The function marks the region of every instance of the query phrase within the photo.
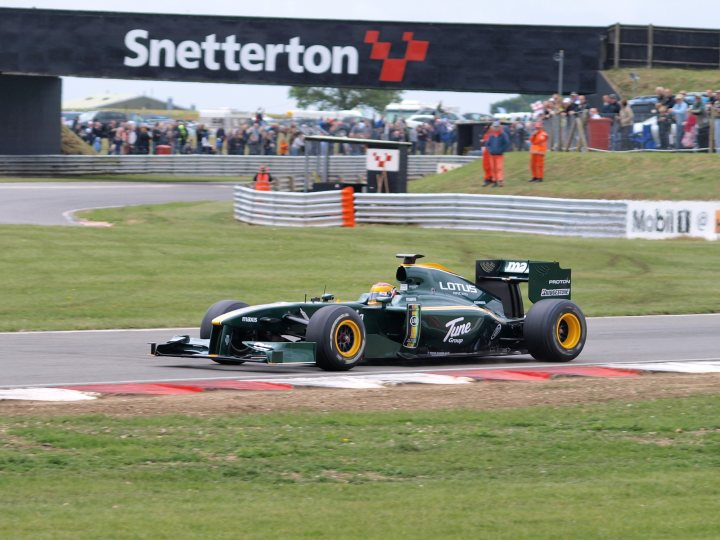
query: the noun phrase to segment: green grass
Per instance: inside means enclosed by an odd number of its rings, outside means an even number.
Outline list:
[[[393,281],[397,252],[419,252],[472,279],[476,258],[517,258],[556,260],[573,269],[574,298],[589,315],[718,312],[720,288],[715,287],[720,243],[697,240],[650,241],[615,239],[564,238],[465,231],[423,229],[407,226],[359,226],[353,229],[274,228],[243,225],[234,221],[230,203],[180,204],[100,210],[84,214],[88,217],[117,224],[109,229],[26,226],[0,226],[1,274],[0,331],[155,327],[197,325],[208,306],[221,298],[234,298],[254,304],[280,300],[299,301],[322,293],[325,288],[343,300],[354,299],[377,280]]]
[[[122,419],[99,416],[47,418],[0,418],[4,441],[0,449],[0,537],[17,539],[148,538],[413,538],[574,539],[614,538],[637,539],[717,538],[720,516],[714,509],[720,492],[720,425],[716,416],[720,398],[713,396],[646,402],[498,411],[437,411],[431,412],[254,414],[200,418],[173,416]]]
[[[670,87],[675,94],[681,91],[694,92],[704,92],[708,89],[717,90],[718,86],[717,69],[698,70],[674,68],[623,68],[604,71],[606,76],[620,92],[623,97],[630,98],[641,95],[654,95],[656,86]],[[630,76],[631,71],[639,76],[639,80],[634,86]]]
[[[543,184],[529,183],[529,152],[514,152],[505,155],[506,175],[505,186],[502,190],[482,187],[483,177],[482,165],[479,161],[443,174],[426,177],[409,183],[410,191],[416,193],[481,193],[496,194],[499,190],[502,194],[576,198],[654,200],[720,200],[720,183],[718,179],[720,156],[713,154],[673,154],[639,153],[623,154],[550,152],[546,158],[546,180]]]

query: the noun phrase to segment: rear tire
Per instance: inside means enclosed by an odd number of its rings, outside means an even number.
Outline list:
[[[219,316],[241,308],[248,307],[248,304],[235,300],[221,300],[210,306],[202,320],[200,327],[200,339],[210,339],[212,328],[212,321]]]
[[[584,348],[587,334],[587,328],[584,314],[577,305],[570,301],[557,299],[548,299],[537,302],[530,310],[524,322],[524,336],[528,351],[536,360],[552,362],[569,362],[578,356]]]
[[[306,332],[306,341],[316,343],[316,365],[326,371],[343,371],[350,370],[362,360],[366,342],[366,334],[364,325],[362,320],[356,312],[347,306],[336,305],[321,308],[310,319]]]

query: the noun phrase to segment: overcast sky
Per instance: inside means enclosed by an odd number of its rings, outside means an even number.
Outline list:
[[[614,23],[699,28],[718,28],[720,24],[720,4],[707,0],[683,3],[666,0],[555,0],[548,2],[533,0],[364,0],[356,2],[337,0],[130,0],[0,0],[0,7],[8,7],[182,14],[342,19],[499,24],[608,26]],[[283,113],[296,106],[287,96],[288,88],[270,86],[117,80],[63,77],[63,99],[78,99],[107,92],[145,94],[164,100],[171,96],[177,105],[204,108],[228,106],[252,111],[261,106],[269,112]],[[446,105],[459,107],[463,112],[488,112],[490,103],[509,96],[495,94],[408,91],[403,95],[407,99],[416,99],[432,104],[441,101]]]

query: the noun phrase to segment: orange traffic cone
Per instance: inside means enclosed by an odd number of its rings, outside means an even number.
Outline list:
[[[343,227],[355,227],[355,216],[354,197],[355,193],[353,187],[346,187],[341,190],[341,200]]]

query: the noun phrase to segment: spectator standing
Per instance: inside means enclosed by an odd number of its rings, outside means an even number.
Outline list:
[[[542,122],[535,122],[535,130],[530,137],[530,154],[531,156],[530,165],[532,177],[528,182],[543,182],[544,178],[544,166],[545,154],[547,153],[548,135],[544,129]]]
[[[205,152],[205,148],[210,145],[208,141],[209,133],[204,124],[199,124],[196,129],[196,153],[200,154]]]
[[[126,125],[126,138],[124,142],[125,143],[125,147],[124,154],[135,154],[136,152],[137,133],[135,123],[128,122]]]
[[[684,127],[688,114],[688,104],[686,103],[684,94],[678,94],[675,98],[675,102],[669,112],[672,114],[676,127],[674,146],[676,150],[682,148],[682,139],[684,132]]]
[[[278,131],[277,140],[278,155],[284,156],[289,155],[290,147],[290,137],[287,128],[283,126],[280,126]]]
[[[690,114],[696,117],[697,130],[697,147],[701,149],[705,149],[709,147],[709,121],[706,109],[706,106],[702,99],[699,95],[695,97],[695,101],[690,109]]]
[[[715,152],[720,154],[720,99],[716,99],[713,103],[711,109],[711,114],[714,119],[714,136]],[[716,96],[720,97],[720,90],[716,91]]]
[[[140,126],[138,130],[135,145],[136,150],[135,153],[140,154],[148,154],[150,149],[150,145],[151,137],[146,126]]]
[[[188,130],[186,126],[183,121],[178,121],[173,131],[173,141],[174,139],[173,153],[179,154],[184,153],[185,145],[187,144],[188,136]]]
[[[407,138],[411,145],[410,153],[414,155],[417,153],[419,138],[418,130],[417,126],[407,128]]]
[[[165,138],[163,126],[159,123],[155,123],[153,127],[151,132],[152,148],[152,153],[155,154],[157,153],[157,147],[164,143],[160,141]]]
[[[290,152],[292,156],[304,155],[305,151],[305,135],[299,131],[295,133],[294,137],[290,146]]]
[[[675,97],[672,92],[671,88],[664,88],[662,96],[658,102],[658,104],[662,104],[668,109],[673,106],[675,101]]]
[[[689,114],[687,119],[685,122],[683,130],[683,134],[681,142],[682,147],[687,149],[691,149],[695,148],[696,142],[696,130],[697,118],[694,114]]]
[[[113,154],[117,155],[121,155],[123,152],[123,147],[125,136],[125,128],[121,125],[114,127],[111,131]]]
[[[663,104],[657,106],[657,122],[660,145],[660,149],[664,150],[669,149],[670,143],[670,135],[672,122],[671,117],[666,106]]]
[[[261,151],[262,137],[259,125],[256,121],[247,131],[247,144],[249,151],[249,155],[259,155]]]
[[[621,133],[621,150],[628,150],[632,149],[631,139],[633,131],[634,119],[634,113],[632,109],[628,104],[627,98],[620,101],[619,121]]]
[[[493,182],[484,182],[483,187],[492,184],[492,187],[502,187],[504,184],[504,153],[510,149],[511,145],[509,137],[499,122],[495,121],[492,125],[487,144],[490,158],[492,178]]]
[[[216,134],[215,144],[216,154],[224,154],[224,148],[226,137],[226,132],[222,126],[217,129]]]
[[[263,133],[262,140],[262,151],[264,155],[275,155],[277,151],[276,146],[276,135],[274,129],[268,129]]]
[[[511,137],[513,150],[518,151],[522,151],[527,150],[526,144],[527,138],[527,132],[524,121],[518,121],[513,124],[511,128]]]
[[[603,96],[603,104],[600,111],[602,117],[611,119],[611,132],[610,149],[615,150],[619,149],[618,138],[619,140],[619,120],[618,120],[620,109],[617,96],[614,93],[609,95]]]
[[[430,126],[426,123],[421,123],[417,128],[417,147],[419,154],[424,155],[427,151],[427,144],[430,137]]]

